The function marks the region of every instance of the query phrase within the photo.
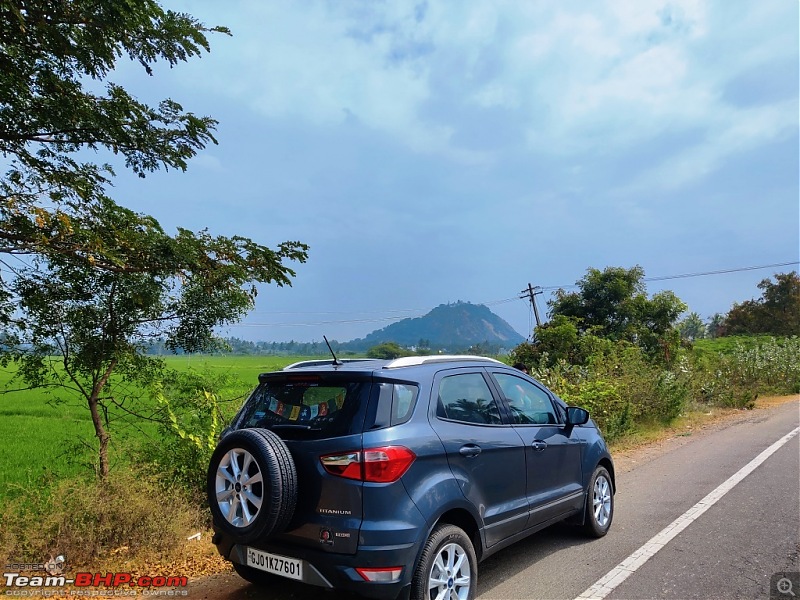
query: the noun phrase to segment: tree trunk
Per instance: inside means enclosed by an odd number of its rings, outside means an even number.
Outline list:
[[[96,435],[99,441],[99,475],[101,479],[105,480],[109,472],[108,449],[108,444],[110,437],[103,424],[99,410],[97,394],[93,393],[88,400],[92,420],[95,430]]]
[[[88,402],[96,435],[99,441],[99,475],[101,479],[105,480],[109,473],[108,447],[110,436],[106,430],[101,416],[99,410],[99,404],[100,394],[110,377],[117,363],[117,359],[112,359],[102,376],[95,382],[88,398]]]

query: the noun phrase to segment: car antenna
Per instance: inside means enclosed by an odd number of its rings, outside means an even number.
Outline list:
[[[333,357],[333,365],[335,366],[342,365],[343,363],[337,359],[337,358],[332,348],[325,335],[323,335],[323,338],[330,352]]]

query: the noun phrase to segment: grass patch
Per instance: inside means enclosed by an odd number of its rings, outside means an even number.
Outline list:
[[[92,458],[87,447],[77,440],[90,440],[93,434],[92,423],[87,419],[80,420],[71,417],[58,415],[32,416],[21,414],[0,417],[0,436],[4,441],[0,449],[0,464],[4,465],[0,473],[0,497],[3,490],[12,495],[15,489],[24,489],[36,484],[44,477],[48,479],[73,476],[81,471],[85,471]]]
[[[97,459],[96,441],[88,409],[83,402],[63,391],[51,396],[43,389],[17,390],[24,385],[13,379],[16,372],[13,365],[0,371],[0,396],[0,435],[4,441],[0,449],[0,500],[17,497],[30,487],[39,485],[43,477],[48,481],[70,478],[82,473],[92,473],[92,466]],[[180,371],[207,371],[229,374],[232,382],[220,395],[226,414],[233,415],[248,393],[257,383],[258,374],[282,369],[286,365],[311,357],[297,357],[183,355],[164,357],[167,367]],[[131,448],[144,444],[161,444],[162,438],[156,423],[136,419],[112,407],[109,411],[111,442],[110,451],[112,470],[131,465]],[[156,408],[145,390],[127,390],[135,399],[137,410],[145,413]]]

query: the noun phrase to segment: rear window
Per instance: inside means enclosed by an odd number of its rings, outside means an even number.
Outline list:
[[[317,439],[347,435],[360,431],[360,424],[356,424],[354,418],[361,405],[368,398],[370,386],[369,382],[341,382],[278,381],[260,383],[246,403],[237,422],[238,428],[258,427],[272,429],[284,439]]]

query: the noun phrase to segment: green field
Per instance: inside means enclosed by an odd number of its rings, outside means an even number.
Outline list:
[[[63,391],[48,393],[41,389],[35,390],[13,391],[24,385],[13,379],[14,368],[0,369],[0,405],[0,486],[0,497],[13,493],[16,488],[27,488],[47,485],[54,480],[91,469],[96,456],[94,432],[87,407],[80,399]],[[256,385],[258,373],[282,369],[286,365],[309,357],[231,356],[183,355],[166,357],[167,366],[180,371],[194,370],[229,375],[234,382],[220,394],[226,412],[232,415],[239,407],[248,391]],[[117,411],[109,411],[111,440],[112,466],[129,460],[132,449],[143,443],[159,444],[160,436],[157,424],[133,419]],[[137,409],[152,409],[152,401],[142,390],[137,401]]]

